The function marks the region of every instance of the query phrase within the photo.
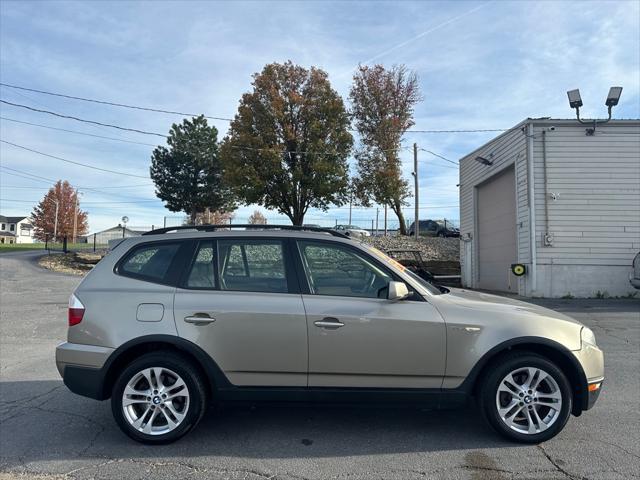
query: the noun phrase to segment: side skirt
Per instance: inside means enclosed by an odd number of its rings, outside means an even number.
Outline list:
[[[367,405],[376,406],[403,406],[445,409],[462,407],[467,403],[470,397],[467,393],[457,390],[425,389],[384,389],[362,388],[301,388],[281,387],[277,388],[263,387],[232,387],[219,389],[216,391],[217,400],[221,403],[307,403]]]

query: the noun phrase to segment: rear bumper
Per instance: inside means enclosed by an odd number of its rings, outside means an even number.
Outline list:
[[[106,398],[104,390],[105,373],[103,367],[106,361],[115,349],[90,345],[75,344],[66,342],[56,347],[56,366],[66,386],[74,393],[91,398],[101,400]]]

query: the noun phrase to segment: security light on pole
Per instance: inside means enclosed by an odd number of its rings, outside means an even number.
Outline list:
[[[130,219],[126,216],[123,216],[121,219],[123,225],[122,230],[122,238],[125,238],[126,225],[129,220]]]
[[[611,120],[612,114],[612,108],[618,104],[622,91],[622,87],[611,87],[607,96],[605,104],[608,108],[608,119],[603,119],[585,120],[581,119],[579,110],[583,105],[580,94],[579,89],[571,90],[567,92],[570,108],[576,109],[576,117],[579,122],[583,124],[592,124],[594,127],[586,129],[586,136],[594,136],[597,125],[606,123]]]

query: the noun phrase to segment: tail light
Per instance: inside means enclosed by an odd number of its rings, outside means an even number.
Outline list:
[[[82,321],[85,310],[84,306],[76,296],[72,294],[69,299],[68,318],[68,322],[69,326],[73,326],[78,324]]]

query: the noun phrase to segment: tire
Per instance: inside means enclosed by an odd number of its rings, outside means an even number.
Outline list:
[[[572,389],[565,375],[556,365],[540,355],[524,352],[519,352],[503,356],[488,367],[487,372],[481,379],[479,398],[480,408],[485,419],[493,429],[506,438],[523,443],[539,443],[551,439],[563,429],[569,418],[572,407]],[[533,388],[527,388],[530,383],[533,379]],[[498,405],[502,407],[500,411]]]
[[[163,351],[145,354],[128,364],[114,384],[111,400],[112,413],[116,422],[123,432],[136,441],[147,444],[164,444],[174,442],[192,430],[202,418],[205,412],[207,403],[207,390],[200,372],[193,364],[174,352]],[[123,407],[125,390],[127,389],[127,407]]]

